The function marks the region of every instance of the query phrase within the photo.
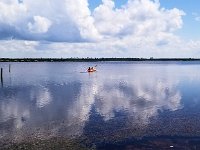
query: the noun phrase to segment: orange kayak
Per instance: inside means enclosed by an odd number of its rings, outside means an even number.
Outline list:
[[[91,69],[86,71],[90,72],[95,72],[97,70],[95,69]]]

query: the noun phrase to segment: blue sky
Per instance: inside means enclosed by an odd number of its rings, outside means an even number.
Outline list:
[[[200,15],[200,11],[199,7],[200,5],[200,1],[198,0],[187,1],[185,0],[160,0],[161,5],[166,8],[168,8],[170,9],[175,7],[183,10],[186,14],[183,18],[184,22],[183,28],[177,32],[180,36],[182,36],[187,39],[200,39],[200,31],[199,27],[200,25],[200,21],[195,21],[195,15],[194,17],[193,13],[198,13],[196,14]]]
[[[200,57],[200,12],[199,8],[200,4],[199,0],[186,1],[182,0],[80,0],[59,0],[55,1],[49,0],[44,0],[41,4],[41,0],[0,0],[0,57]]]
[[[102,0],[89,0],[89,6],[91,10],[93,10],[101,4],[102,4]],[[118,7],[118,8],[127,3],[127,0],[114,0],[115,2],[116,7]]]

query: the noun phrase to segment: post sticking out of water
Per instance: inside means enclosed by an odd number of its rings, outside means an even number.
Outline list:
[[[1,79],[3,79],[3,68],[1,68]]]
[[[1,68],[1,83],[3,87],[3,68]]]
[[[9,64],[9,74],[11,71],[11,64]]]

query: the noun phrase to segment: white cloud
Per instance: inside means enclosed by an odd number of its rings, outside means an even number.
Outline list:
[[[20,20],[24,18],[26,13],[27,13],[27,9],[25,5],[18,5],[17,1],[10,1],[2,0],[0,3],[0,25],[8,25],[13,26],[17,25]]]
[[[161,34],[166,33],[164,34],[169,34],[176,30],[177,29],[181,28],[182,24],[182,16],[185,13],[175,8],[170,10],[168,10],[161,8],[159,3],[148,0],[129,0],[127,4],[120,9],[116,9],[113,1],[111,0],[104,0],[102,5],[101,5],[95,9],[93,14],[95,21],[95,25],[100,32],[104,35],[115,36],[119,36],[121,35],[123,37],[127,35],[130,35],[134,37],[140,36],[143,37],[149,36],[152,37]]]
[[[56,0],[58,1],[44,0],[42,3],[38,0],[28,0],[19,2],[12,0],[2,0],[0,3],[0,39],[4,39],[1,43],[0,50],[4,52],[0,53],[0,57],[70,57],[152,57],[192,57],[197,56],[199,43],[198,40],[192,44],[183,40],[174,33],[183,26],[183,22],[182,17],[185,13],[177,8],[171,9],[166,9],[161,7],[159,1],[147,0],[129,0],[126,4],[119,8],[116,8],[113,0],[103,0],[101,5],[99,5],[92,13],[88,7],[88,0]],[[27,48],[23,41],[18,41],[18,39],[33,41],[36,45],[32,44]],[[12,38],[16,39],[12,41],[4,41]],[[40,41],[48,41],[47,43],[39,42]]]
[[[182,57],[180,58],[187,57],[193,57],[198,58],[200,54],[200,41],[194,40],[187,41],[175,39],[166,45],[165,43],[160,43],[156,46],[155,42],[148,38],[144,40],[139,39],[135,38],[127,38],[123,40],[118,39],[114,40],[113,39],[105,41],[89,43],[87,42],[81,43],[49,42],[30,41],[16,40],[5,40],[0,41],[0,57],[18,57],[22,58],[27,57],[59,57],[57,58],[66,57],[140,57],[138,58],[145,57]]]
[[[99,39],[100,37],[97,30],[94,25],[94,20],[91,15],[91,13],[88,7],[88,1],[86,0],[81,0],[83,1],[77,0],[65,0],[65,7],[66,11],[70,18],[75,24],[79,30],[80,34],[83,39],[94,40]]]
[[[43,33],[47,32],[52,23],[51,22],[49,19],[39,16],[35,16],[33,17],[34,21],[33,23],[29,22],[28,24],[28,28],[30,32],[37,33]]]
[[[15,31],[25,39],[26,39],[27,34],[29,39],[36,39],[32,37],[32,33],[45,33],[48,31],[48,37],[44,36],[38,37],[38,39],[51,40],[52,36],[59,36],[62,30],[66,35],[61,34],[63,37],[62,41],[70,41],[68,36],[73,37],[77,40],[85,40],[94,41],[102,39],[102,37],[123,37],[129,35],[134,37],[139,36],[155,36],[161,33],[167,34],[171,33],[182,26],[182,18],[183,12],[177,9],[168,10],[161,8],[159,2],[156,2],[148,0],[129,0],[128,3],[119,9],[115,8],[114,1],[110,0],[103,0],[103,4],[99,6],[91,13],[88,7],[88,1],[86,0],[78,1],[80,0],[59,0],[55,2],[48,0],[44,0],[42,3],[36,0],[27,0],[22,3],[18,3],[17,1],[9,1],[3,0],[0,4],[0,21],[1,19],[0,25],[4,24],[7,25],[12,25]],[[48,30],[49,28],[52,24],[51,30]],[[77,39],[76,35],[78,35],[80,39]],[[26,33],[22,32],[26,31]]]
[[[91,13],[89,9],[87,0],[81,0],[83,1],[75,0],[57,0],[59,1],[44,0],[41,4],[41,1],[37,0],[27,0],[20,3],[17,1],[12,0],[8,1],[4,0],[0,2],[0,28],[4,27],[4,29],[0,31],[0,38],[4,38],[12,36],[15,36],[16,39],[31,40],[36,40],[59,41],[73,42],[80,41],[95,41],[101,38],[93,24],[94,20],[91,15]],[[35,33],[40,33],[40,35],[35,36]]]

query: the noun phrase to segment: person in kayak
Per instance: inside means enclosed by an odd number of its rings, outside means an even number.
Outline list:
[[[90,66],[87,71],[90,72],[88,71],[92,71],[91,70]]]
[[[90,66],[87,71],[89,72],[93,72],[97,70],[93,67],[90,68]]]

